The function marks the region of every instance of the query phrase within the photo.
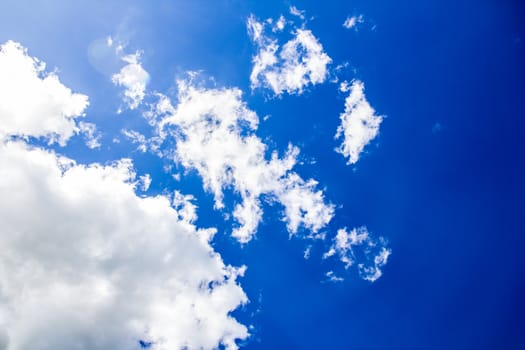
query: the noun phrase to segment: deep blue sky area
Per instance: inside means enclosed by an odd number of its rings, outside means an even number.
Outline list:
[[[198,199],[198,225],[218,227],[219,231],[212,244],[227,263],[247,266],[246,276],[239,280],[251,303],[232,313],[241,323],[253,326],[250,339],[240,343],[244,349],[331,350],[422,349],[525,349],[525,63],[525,5],[519,1],[463,0],[254,1],[229,0],[209,1],[135,1],[110,3],[103,1],[6,1],[0,3],[0,44],[10,39],[22,43],[31,54],[47,62],[49,68],[57,67],[63,84],[91,96],[87,115],[104,133],[100,150],[88,150],[74,140],[66,148],[52,147],[80,162],[105,162],[124,157],[133,157],[138,174],[149,172],[154,180],[148,193],[155,194],[177,185]],[[306,179],[315,177],[328,200],[336,205],[336,216],[326,230],[366,225],[371,233],[386,237],[392,253],[380,279],[373,283],[360,279],[354,268],[347,271],[343,283],[327,282],[324,274],[333,266],[322,257],[327,245],[288,235],[279,205],[264,205],[265,215],[254,240],[242,246],[228,235],[233,222],[223,220],[223,212],[213,211],[213,196],[202,189],[202,180],[191,170],[178,182],[162,170],[168,161],[132,150],[128,143],[112,144],[110,139],[122,129],[147,129],[139,110],[116,116],[118,88],[89,64],[87,50],[92,41],[111,35],[127,42],[130,50],[142,49],[142,64],[152,77],[147,88],[174,96],[174,82],[189,70],[201,70],[220,87],[240,87],[246,104],[262,118],[257,134],[272,149],[284,153],[289,142],[300,147],[300,163],[295,169]],[[252,12],[258,19],[288,15],[291,4],[306,12],[307,24],[336,65],[349,62],[342,78],[363,80],[367,100],[384,119],[378,136],[369,144],[357,164],[347,165],[344,157],[333,151],[338,144],[334,137],[346,95],[330,82],[309,87],[304,94],[273,97],[263,90],[250,90],[251,59],[255,52],[246,30],[246,20]],[[365,20],[356,31],[343,28],[345,17],[361,14]],[[303,251],[312,243],[310,259],[303,259]],[[233,201],[234,195],[227,193],[226,202]]]

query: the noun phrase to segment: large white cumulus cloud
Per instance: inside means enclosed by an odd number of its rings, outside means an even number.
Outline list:
[[[170,206],[170,201],[167,197],[139,198],[134,193],[134,176],[128,160],[107,166],[96,165],[83,166],[44,150],[33,149],[23,143],[9,142],[0,146],[0,218],[2,225],[0,240],[0,328],[6,330],[10,350],[37,349],[132,349],[141,338],[154,342],[154,349],[177,349],[183,347],[212,349],[221,342],[235,348],[234,339],[247,337],[247,329],[227,314],[247,299],[235,278],[243,271],[225,265],[207,242],[212,232],[198,230]]]

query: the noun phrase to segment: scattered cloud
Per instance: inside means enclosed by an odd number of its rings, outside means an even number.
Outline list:
[[[364,23],[364,17],[361,13],[361,15],[355,16],[347,17],[342,26],[348,29],[353,29],[357,30],[357,25],[363,23]]]
[[[286,24],[286,20],[284,16],[281,15],[277,21],[276,21],[274,26],[272,27],[272,31],[274,32],[278,32],[283,31]]]
[[[364,83],[358,80],[354,80],[350,86],[347,82],[342,82],[339,89],[343,92],[351,91],[345,101],[345,111],[340,115],[341,123],[338,128],[335,139],[343,138],[342,144],[335,150],[339,153],[348,158],[348,164],[355,164],[358,160],[366,145],[377,136],[383,117],[375,115],[375,111],[366,99],[364,92]]]
[[[50,143],[57,143],[63,146],[74,135],[79,132],[75,119],[83,116],[88,104],[88,97],[82,94],[74,93],[67,87],[62,84],[55,72],[45,72],[46,63],[28,55],[27,50],[18,43],[9,41],[0,46],[0,139],[10,136],[44,138]]]
[[[128,107],[128,108],[132,110],[137,108],[145,97],[146,86],[149,80],[149,74],[142,66],[140,60],[141,53],[137,51],[133,54],[125,55],[121,57],[121,60],[125,62],[125,66],[121,68],[120,72],[112,76],[112,82],[116,85],[124,87],[124,100]],[[108,41],[108,45],[112,45],[113,41]],[[120,51],[123,49],[118,49],[116,50]]]
[[[291,94],[301,94],[306,86],[322,83],[327,79],[328,73],[327,67],[333,60],[325,53],[322,45],[309,29],[301,28],[294,28],[291,32],[293,38],[280,46],[278,40],[265,34],[267,23],[258,21],[252,14],[248,19],[247,24],[249,36],[256,46],[257,52],[253,59],[253,68],[250,76],[251,88],[267,88],[272,90],[275,95],[280,95],[284,92]]]
[[[300,18],[304,20],[305,19],[304,15],[305,11],[304,10],[300,10],[296,7],[292,5],[289,9],[290,14],[291,14]]]
[[[124,129],[120,131],[124,136],[134,144],[138,144],[137,148],[140,152],[144,153],[149,150],[148,149],[148,144],[150,140],[147,139],[144,135],[137,131],[133,130]]]
[[[375,282],[379,278],[382,276],[382,272],[381,268],[386,264],[391,253],[391,250],[386,248],[387,247],[382,247],[379,253],[375,255],[373,260],[373,264],[369,266],[363,263],[358,263],[359,273],[362,278],[371,282]]]
[[[306,249],[305,249],[303,253],[303,257],[306,261],[307,260],[310,258],[312,247],[312,245],[308,245]]]
[[[248,109],[241,98],[242,92],[236,88],[211,89],[199,88],[186,81],[178,81],[178,103],[175,108],[167,96],[160,97],[155,113],[159,116],[158,132],[161,138],[174,137],[176,142],[174,159],[188,169],[194,169],[203,178],[205,189],[214,194],[216,209],[223,209],[223,190],[232,189],[240,198],[233,211],[233,217],[237,224],[232,233],[240,242],[248,242],[253,237],[262,218],[261,196],[284,205],[284,220],[290,233],[295,234],[301,227],[314,233],[326,226],[333,216],[334,208],[332,204],[326,203],[323,192],[317,189],[317,182],[313,179],[305,180],[292,170],[296,163],[299,149],[290,145],[284,155],[280,157],[276,151],[272,152],[270,159],[266,159],[267,146],[253,133],[257,130],[259,119],[255,112]]]
[[[333,272],[335,271],[328,271],[325,275],[327,279],[328,282],[332,282],[335,283],[344,281],[344,278],[338,276]]]
[[[95,124],[81,121],[78,124],[79,131],[84,137],[86,145],[91,149],[100,148],[101,144],[100,143],[101,134],[98,132]]]
[[[391,253],[390,249],[386,248],[386,241],[380,236],[378,240],[371,237],[366,227],[353,228],[349,233],[346,228],[339,229],[336,236],[333,240],[333,243],[323,257],[325,259],[335,256],[343,263],[346,270],[358,261],[358,270],[361,278],[373,282],[377,280],[382,274],[381,268],[387,263],[388,258]]]

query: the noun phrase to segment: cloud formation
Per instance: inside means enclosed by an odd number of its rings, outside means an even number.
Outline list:
[[[351,91],[345,100],[345,111],[340,115],[341,123],[338,127],[335,137],[337,139],[343,138],[341,145],[335,149],[348,159],[347,164],[355,164],[358,160],[366,145],[377,136],[383,117],[375,115],[375,111],[368,102],[364,93],[364,83],[358,80],[354,80],[350,86],[344,81],[339,89],[343,92]]]
[[[373,282],[380,278],[382,274],[381,268],[386,264],[391,253],[390,249],[386,248],[386,242],[382,236],[375,240],[369,233],[366,227],[364,227],[355,228],[348,232],[346,228],[339,229],[329,250],[324,255],[324,259],[334,256],[337,256],[347,269],[358,262],[358,270],[361,278]],[[342,281],[342,277],[336,277],[332,271],[328,271],[327,276],[331,281]]]
[[[94,164],[84,165],[50,151],[31,146],[21,140],[14,140],[9,136],[42,137],[64,144],[80,128],[73,119],[87,106],[87,96],[71,93],[70,89],[62,85],[55,74],[43,75],[43,65],[36,59],[29,57],[19,44],[9,42],[3,45],[0,54],[0,92],[12,99],[1,99],[0,151],[0,220],[2,224],[0,264],[0,348],[9,350],[132,349],[139,347],[139,342],[151,344],[151,349],[215,349],[221,344],[228,349],[237,349],[236,341],[248,337],[248,329],[230,316],[230,312],[248,300],[237,280],[246,270],[226,265],[210,245],[215,229],[198,229],[194,224],[196,213],[190,197],[177,193],[173,196],[140,197],[135,194],[137,186],[146,184],[147,178],[137,180],[130,160],[124,159],[109,165]],[[6,76],[14,86],[10,92],[7,88]]]
[[[268,88],[276,95],[280,95],[285,92],[289,94],[301,94],[306,86],[322,83],[327,79],[328,73],[327,67],[333,60],[325,53],[322,45],[309,29],[301,28],[295,28],[291,33],[294,37],[280,46],[278,39],[270,37],[266,34],[268,23],[258,21],[252,14],[247,21],[248,34],[256,47],[257,52],[253,59],[253,68],[250,76],[251,88]],[[284,23],[280,18],[277,23]]]
[[[216,209],[224,208],[223,198],[225,189],[231,189],[240,196],[240,202],[235,205],[233,216],[238,225],[231,234],[241,242],[247,242],[253,237],[262,218],[261,197],[264,196],[272,202],[278,202],[284,206],[284,220],[290,233],[296,233],[301,227],[314,233],[326,226],[333,216],[334,209],[333,205],[325,201],[323,192],[317,189],[317,182],[313,179],[305,180],[292,170],[296,163],[299,149],[290,145],[284,155],[280,157],[276,151],[272,152],[270,159],[266,159],[267,146],[254,133],[257,129],[259,120],[255,112],[248,109],[242,99],[242,92],[236,88],[208,89],[196,87],[186,81],[178,81],[178,103],[174,107],[167,96],[161,96],[155,110],[158,121],[158,131],[163,140],[170,136],[175,138],[175,160],[188,169],[194,169],[203,178],[205,189],[214,194]]]
[[[9,42],[0,47],[0,96],[8,96],[0,104],[0,215],[3,233],[0,237],[0,348],[19,350],[30,348],[47,349],[130,349],[149,343],[152,349],[212,349],[222,345],[227,349],[237,349],[236,341],[249,337],[247,328],[232,317],[231,312],[249,300],[237,281],[246,268],[226,265],[209,243],[217,230],[196,228],[197,207],[192,196],[175,191],[173,195],[137,196],[137,188],[147,191],[152,179],[148,174],[136,177],[131,160],[125,159],[106,165],[96,163],[84,165],[50,151],[35,147],[17,138],[41,137],[64,146],[74,134],[83,133],[89,147],[100,147],[95,124],[76,121],[88,107],[88,96],[76,93],[62,84],[54,73],[45,73],[45,64],[29,56],[20,44]],[[334,216],[334,206],[326,200],[315,179],[304,180],[294,169],[300,150],[292,145],[280,156],[275,150],[268,157],[268,146],[255,134],[259,121],[257,114],[245,105],[239,88],[205,89],[180,80],[175,107],[167,96],[161,95],[150,122],[157,127],[158,135],[149,140],[138,132],[123,130],[124,135],[137,142],[143,150],[158,149],[160,142],[173,138],[176,147],[166,152],[186,168],[195,170],[202,178],[206,189],[214,195],[217,209],[224,208],[224,191],[230,190],[240,198],[231,210],[236,224],[231,235],[244,243],[251,239],[263,217],[263,201],[283,205],[282,219],[292,235],[303,229],[311,236],[318,236]],[[382,239],[374,240],[360,228],[349,232],[340,229],[325,258],[337,256],[347,267],[355,263],[362,277],[370,281],[378,279],[390,253]],[[294,38],[281,47],[278,59],[285,63],[279,71],[302,77],[298,80],[284,80],[282,92],[300,93],[305,86],[326,78],[312,73],[317,69],[325,70],[328,63],[320,50],[314,50],[317,41],[309,31],[297,28]],[[126,56],[127,65],[112,79],[124,87],[129,109],[137,108],[144,97],[148,75],[141,67],[138,55]],[[262,29],[256,25],[252,28],[254,37],[262,38]],[[361,88],[361,97],[352,97],[354,105],[366,102]],[[325,276],[333,281],[342,280],[331,271]],[[321,58],[316,62],[308,52],[308,47]]]

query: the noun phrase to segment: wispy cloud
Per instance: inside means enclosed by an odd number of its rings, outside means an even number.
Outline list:
[[[82,121],[78,123],[79,132],[84,135],[85,142],[88,147],[92,149],[99,148],[101,147],[100,139],[102,135],[98,132],[95,124]]]
[[[289,9],[290,14],[291,14],[300,18],[304,20],[305,19],[304,15],[305,11],[304,10],[300,10],[296,7],[292,5]]]
[[[343,24],[344,27],[348,29],[353,29],[357,30],[357,25],[363,23],[364,23],[364,17],[361,13],[361,15],[355,16],[347,17]]]
[[[324,260],[333,256],[337,256],[344,265],[346,270],[356,263],[361,277],[366,280],[373,282],[380,278],[382,274],[381,268],[387,263],[388,258],[392,251],[386,247],[386,241],[381,236],[377,239],[372,237],[366,227],[353,228],[349,233],[346,228],[338,230],[338,231],[329,250],[324,255]]]

